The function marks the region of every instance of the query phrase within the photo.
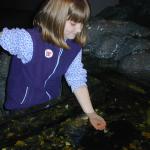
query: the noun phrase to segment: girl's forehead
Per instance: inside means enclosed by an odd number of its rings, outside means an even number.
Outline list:
[[[78,3],[78,6],[72,8],[72,7],[69,8],[68,15],[68,19],[72,20],[76,22],[86,22],[88,19],[90,15],[90,11],[89,7],[85,7],[84,5],[84,7],[80,7]]]

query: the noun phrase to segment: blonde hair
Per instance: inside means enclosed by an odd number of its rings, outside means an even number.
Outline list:
[[[83,24],[83,27],[81,33],[77,34],[77,35],[74,40],[83,46],[86,42],[87,36],[85,27],[87,22],[90,15],[90,11],[89,4],[87,0],[47,0],[42,7],[42,8],[37,14],[34,19],[34,25],[40,28],[41,30],[43,39],[56,45],[62,48],[64,48],[68,49],[69,47],[64,40],[64,30],[65,24],[67,20],[71,20],[75,22],[79,22]]]

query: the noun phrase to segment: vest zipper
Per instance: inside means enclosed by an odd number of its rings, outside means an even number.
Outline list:
[[[63,49],[61,47],[60,49],[57,60],[56,64],[53,70],[53,71],[45,81],[44,88],[46,86],[47,82],[55,72],[59,64],[60,58],[63,52]],[[49,98],[51,98],[50,94],[46,91],[46,95],[47,94]]]
[[[46,93],[49,98],[49,101],[51,99],[51,95],[46,91]]]
[[[26,98],[28,93],[29,87],[27,85],[24,97],[20,104],[23,104]]]

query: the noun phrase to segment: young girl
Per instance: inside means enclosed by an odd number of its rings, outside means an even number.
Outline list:
[[[89,4],[88,4],[87,0],[48,0],[42,7],[35,17],[34,20],[34,28],[30,29],[21,29],[17,28],[13,29],[4,28],[0,35],[0,45],[11,54],[13,55],[8,79],[6,103],[4,105],[6,109],[12,110],[28,108],[29,107],[46,102],[59,96],[61,92],[61,82],[62,76],[65,76],[68,84],[71,88],[83,110],[87,115],[91,123],[95,129],[101,130],[105,129],[106,125],[105,120],[101,117],[97,115],[92,106],[88,90],[86,84],[86,72],[81,61],[82,57],[82,47],[86,41],[86,37],[85,26],[90,14]]]

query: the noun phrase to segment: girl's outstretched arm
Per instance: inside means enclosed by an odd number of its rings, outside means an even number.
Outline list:
[[[66,80],[69,86],[71,86],[71,89],[72,91],[75,95],[84,112],[86,113],[89,118],[90,121],[94,128],[98,130],[102,130],[105,129],[106,125],[106,123],[104,119],[100,116],[97,115],[93,108],[90,98],[88,89],[86,84],[87,80],[87,72],[83,67],[83,63],[81,62],[82,56],[82,50],[81,50],[72,63],[68,69],[65,75]]]
[[[81,87],[75,90],[74,93],[80,105],[83,110],[87,115],[88,116],[91,123],[94,128],[98,130],[104,130],[106,128],[106,124],[105,120],[94,111],[90,98],[87,86],[81,86]]]
[[[33,49],[33,44],[32,39],[30,35],[25,29],[13,28],[14,29],[3,28],[3,30],[0,34],[0,45],[1,47],[12,55],[16,55],[17,57],[17,58],[21,59],[22,63],[26,63],[30,61],[32,59]]]

